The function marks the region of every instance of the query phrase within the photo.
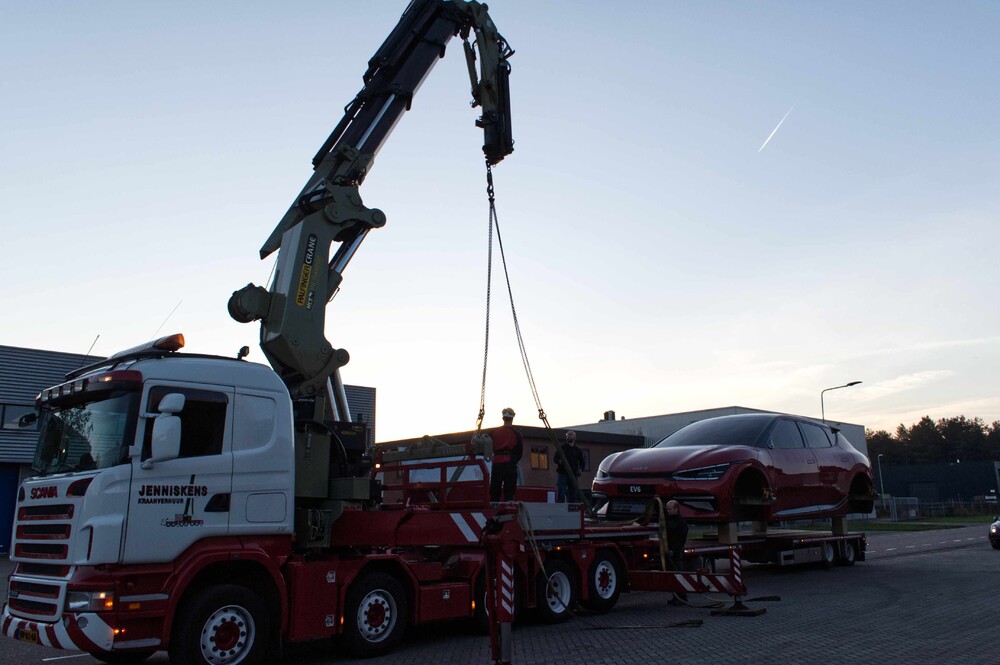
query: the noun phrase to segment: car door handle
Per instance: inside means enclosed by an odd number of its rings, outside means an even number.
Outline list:
[[[814,464],[816,463],[814,459],[808,459],[807,462],[809,464]]]

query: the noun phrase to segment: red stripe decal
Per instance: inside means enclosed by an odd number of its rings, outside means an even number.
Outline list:
[[[72,647],[89,653],[104,652],[104,650],[100,648],[89,639],[78,626],[76,621],[76,617],[72,617],[67,624],[66,628],[72,644]]]
[[[55,648],[60,649],[64,648],[61,644],[56,635],[55,626],[53,625],[48,625],[45,630],[51,645]]]

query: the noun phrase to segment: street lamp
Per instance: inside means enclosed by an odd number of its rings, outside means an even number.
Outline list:
[[[853,381],[846,384],[838,386],[825,389],[821,391],[821,407],[822,419],[825,423],[825,412],[824,397],[824,393],[828,391],[833,390],[850,387],[857,385],[862,383],[862,381]]]

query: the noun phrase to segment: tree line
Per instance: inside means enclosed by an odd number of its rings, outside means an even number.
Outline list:
[[[883,463],[894,464],[928,464],[981,461],[1000,461],[1000,420],[987,425],[981,418],[968,419],[964,416],[940,419],[936,422],[926,415],[909,428],[900,423],[894,435],[885,430],[865,430],[870,460],[874,464],[879,453],[883,455]]]

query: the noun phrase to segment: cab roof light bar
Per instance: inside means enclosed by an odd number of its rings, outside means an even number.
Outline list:
[[[184,334],[179,333],[159,338],[146,343],[119,352],[106,359],[77,369],[67,374],[66,378],[71,380],[103,367],[110,368],[119,363],[130,360],[148,357],[159,357],[176,352],[185,346]]]

